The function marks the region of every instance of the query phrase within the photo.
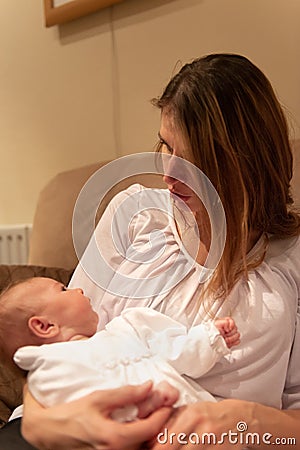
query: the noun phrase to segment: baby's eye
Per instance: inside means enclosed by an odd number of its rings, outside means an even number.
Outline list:
[[[62,285],[62,291],[67,291],[68,290],[66,286]]]

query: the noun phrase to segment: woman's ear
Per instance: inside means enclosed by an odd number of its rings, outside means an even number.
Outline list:
[[[49,322],[48,318],[44,316],[33,316],[29,318],[28,322],[28,326],[31,331],[38,337],[46,339],[52,338],[58,335],[59,331],[59,327],[58,324],[53,323]]]

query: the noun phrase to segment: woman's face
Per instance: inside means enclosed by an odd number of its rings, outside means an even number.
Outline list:
[[[168,154],[175,157],[173,158],[169,158],[163,179],[172,195],[174,195],[186,203],[186,204],[195,215],[203,210],[203,204],[193,189],[183,182],[177,179],[176,176],[180,175],[180,178],[186,178],[189,185],[193,186],[192,173],[189,177],[187,165],[180,161],[180,159],[192,161],[192,159],[188,151],[185,147],[183,139],[181,135],[174,125],[172,115],[162,111],[160,130],[159,133],[159,138],[162,145],[162,153]]]

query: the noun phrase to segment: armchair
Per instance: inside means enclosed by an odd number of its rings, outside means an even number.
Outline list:
[[[78,261],[72,239],[72,216],[75,203],[81,189],[90,176],[108,162],[102,162],[61,173],[52,179],[40,193],[36,209],[33,225],[28,265],[18,266],[10,266],[0,265],[0,293],[10,282],[35,276],[50,277],[67,284]],[[22,402],[22,392],[23,380],[21,372],[15,366],[6,364],[0,354],[0,428],[5,424],[14,408]],[[97,217],[100,217],[109,201],[116,193],[134,183],[139,183],[149,187],[165,187],[159,175],[142,174],[124,180],[110,190],[99,207]],[[300,209],[300,140],[295,140],[293,144],[295,155],[295,162],[292,186],[296,207]]]

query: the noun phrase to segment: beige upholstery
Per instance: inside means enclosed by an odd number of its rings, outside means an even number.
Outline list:
[[[296,139],[298,140],[293,141],[294,159],[294,173],[292,181],[292,190],[295,203],[295,206],[300,209],[300,139]]]
[[[75,267],[77,263],[77,258],[74,250],[72,238],[72,218],[74,206],[79,193],[84,184],[92,174],[108,162],[102,162],[61,173],[48,183],[40,194],[34,219],[29,259],[29,264],[52,267],[63,267],[67,269],[71,269]],[[109,201],[116,193],[134,183],[137,182],[150,187],[160,187],[165,186],[159,176],[143,174],[129,178],[115,186],[107,195],[100,207],[100,215]],[[296,206],[300,208],[300,139],[292,143],[295,150],[295,167],[292,188]]]
[[[74,249],[72,237],[72,223],[73,211],[76,200],[83,186],[90,176],[109,161],[107,161],[60,173],[47,184],[40,194],[33,223],[29,259],[28,263],[34,265],[53,267],[62,267],[68,269],[76,268],[78,260]],[[98,219],[113,196],[130,185],[135,183],[139,183],[149,187],[165,187],[161,176],[150,174],[143,174],[127,178],[113,187],[105,197],[98,210],[97,217]]]

